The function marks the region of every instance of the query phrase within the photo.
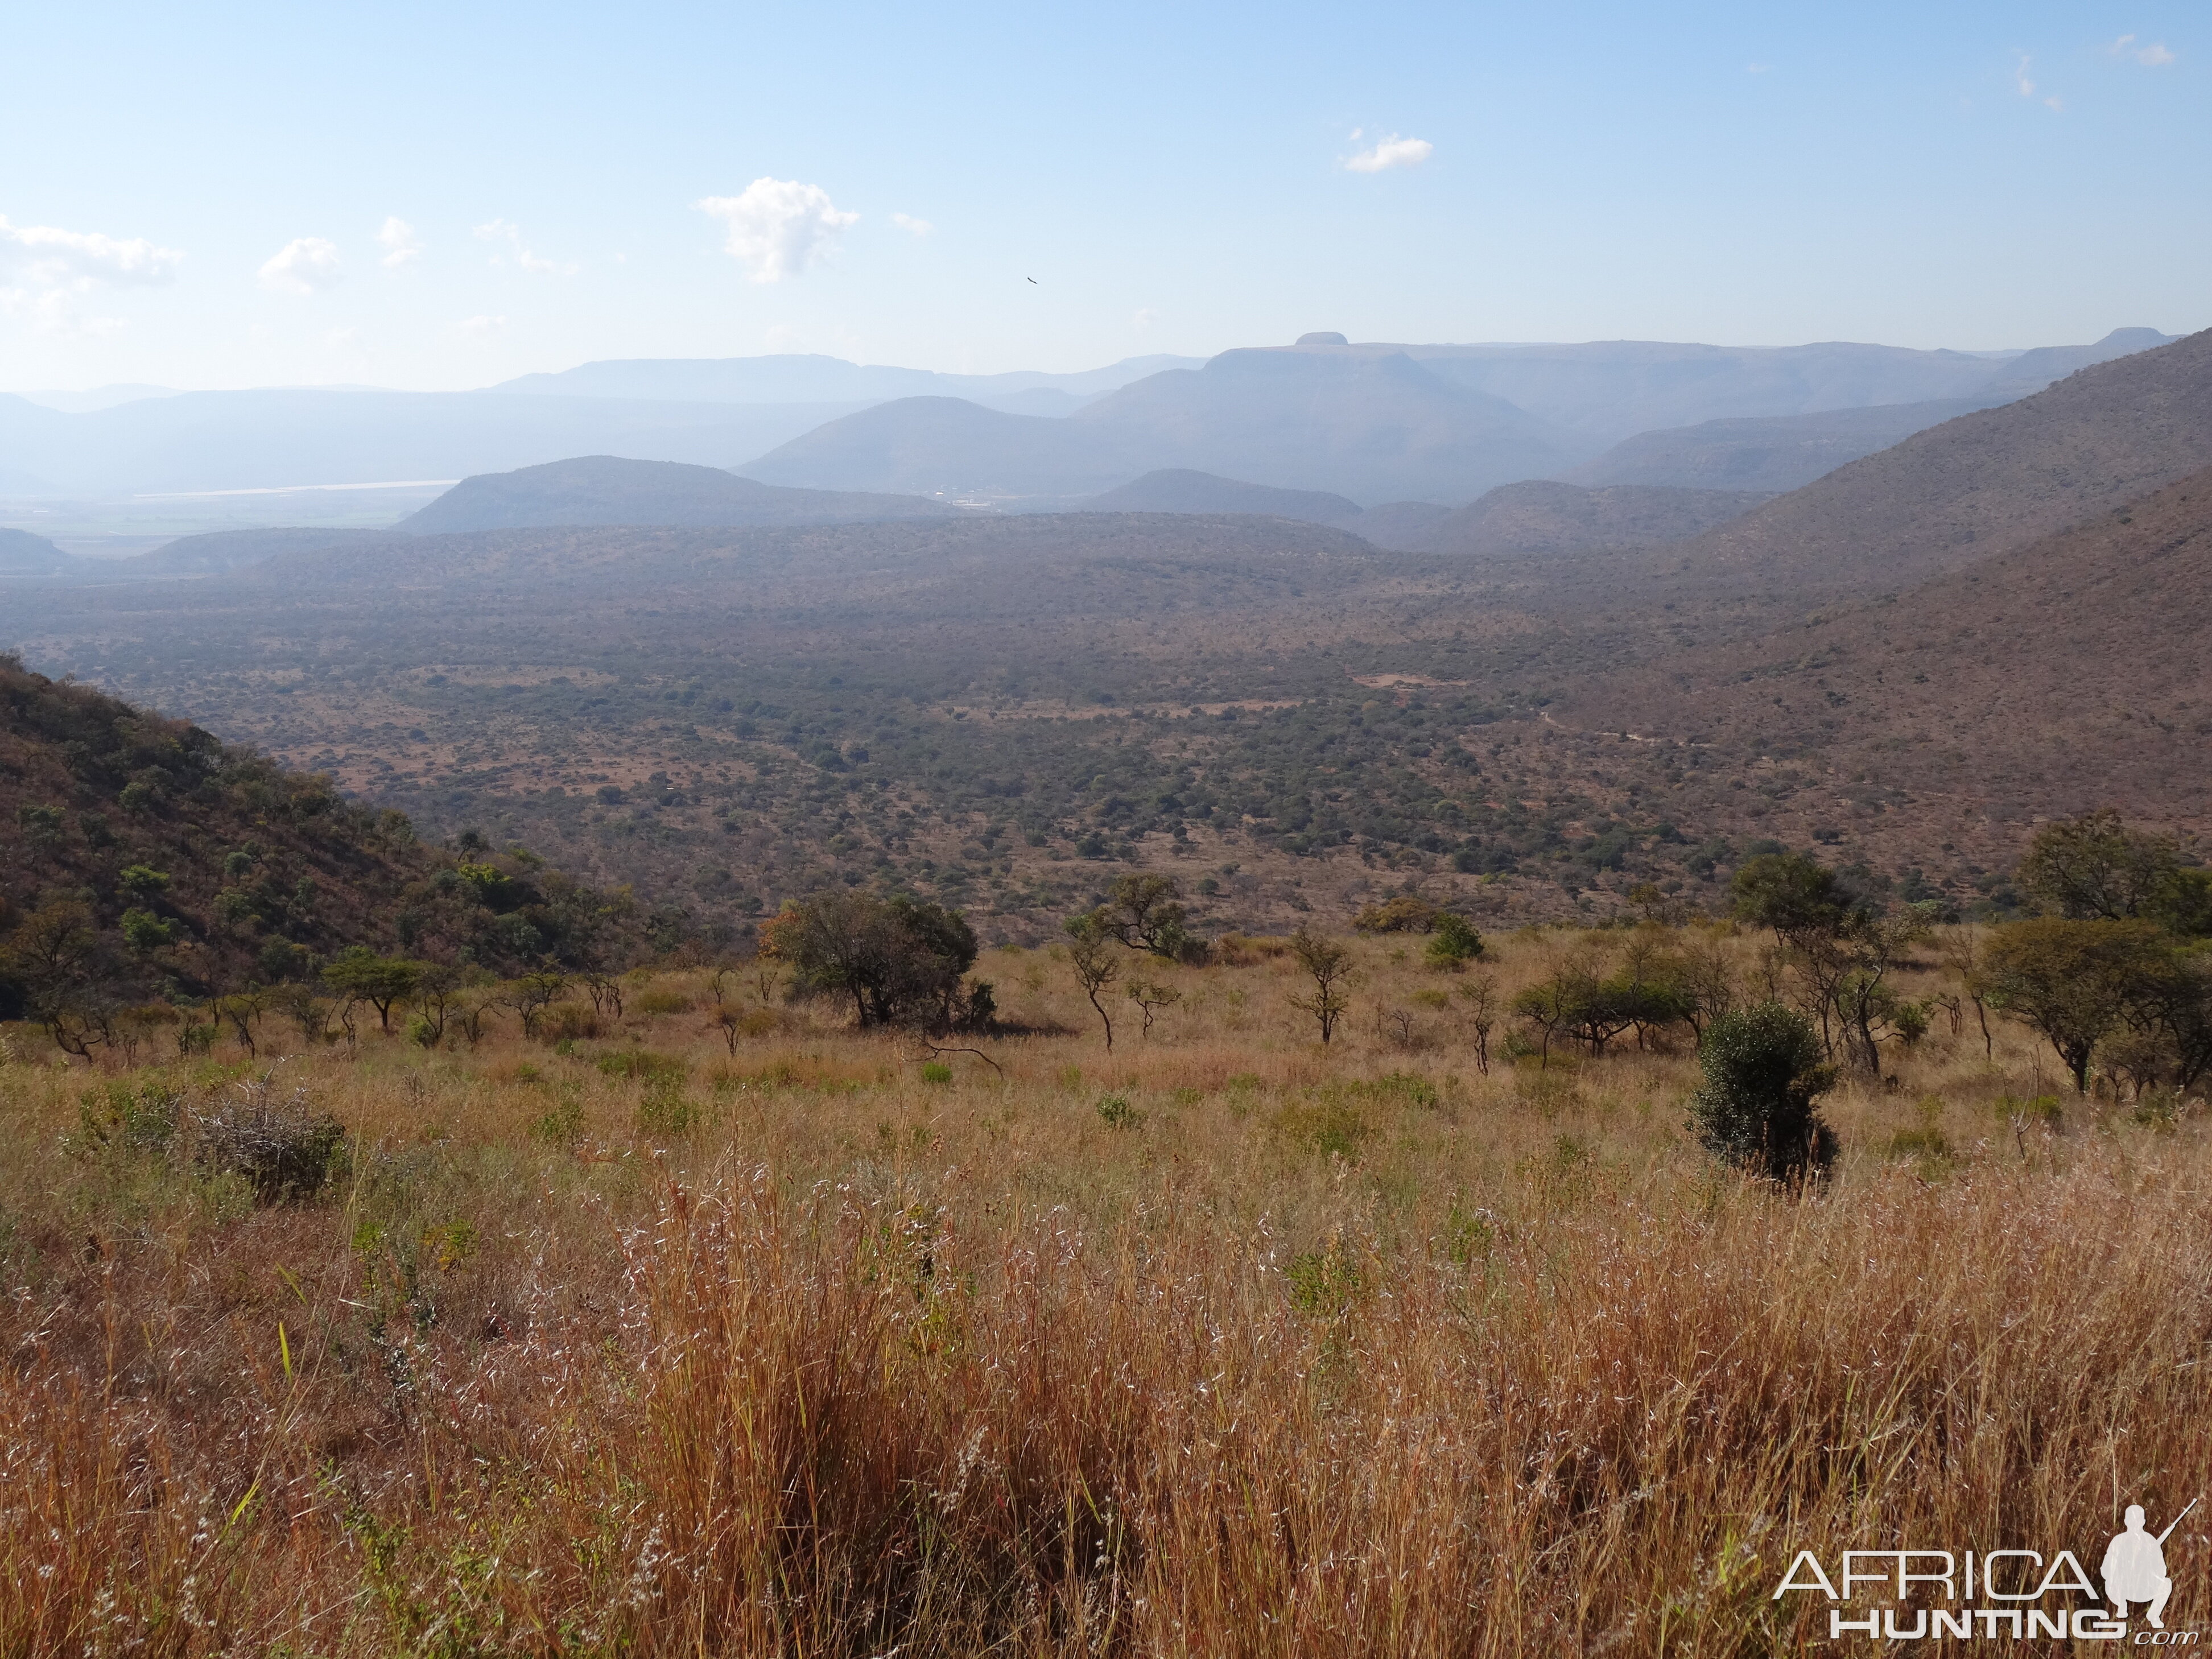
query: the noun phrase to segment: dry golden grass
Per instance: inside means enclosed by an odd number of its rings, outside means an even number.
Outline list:
[[[2203,1124],[2069,1102],[2060,1121],[2014,1119],[1993,1103],[2051,1091],[2057,1068],[2016,1033],[1936,1030],[1887,1085],[1849,1086],[1830,1102],[1846,1156],[1827,1190],[1796,1202],[1716,1174],[1680,1128],[1695,1066],[1685,1051],[1481,1074],[1417,945],[1364,941],[1358,1009],[1328,1052],[1287,1006],[1287,960],[1167,973],[1185,992],[1143,1041],[1130,1006],[1109,1056],[1064,965],[1038,951],[986,961],[1014,1016],[1071,1033],[981,1042],[1000,1066],[842,1030],[830,1007],[781,1008],[731,1055],[696,978],[663,976],[664,1014],[563,1055],[501,1031],[478,1049],[425,1053],[397,1039],[290,1057],[276,1074],[347,1125],[352,1167],[318,1202],[273,1206],[172,1155],[85,1148],[79,1104],[88,1088],[162,1083],[204,1103],[257,1074],[228,1056],[99,1078],[39,1061],[22,1030],[0,1076],[0,1654],[1750,1654],[1826,1640],[1826,1602],[1770,1594],[1797,1548],[2069,1547],[2091,1564],[2130,1500],[2166,1516],[2212,1484],[2212,1195]],[[2212,1617],[2203,1510],[2171,1541],[2177,1629]],[[1487,964],[1510,989],[1568,941],[1515,937]]]

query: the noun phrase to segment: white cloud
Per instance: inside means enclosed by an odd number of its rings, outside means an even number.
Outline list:
[[[33,286],[41,289],[74,288],[82,289],[99,283],[155,286],[171,281],[185,255],[141,239],[116,239],[95,233],[73,232],[50,226],[16,226],[0,215],[0,268],[21,268]]]
[[[740,196],[707,198],[694,204],[701,210],[723,221],[726,228],[726,251],[750,270],[756,283],[769,283],[799,273],[832,252],[844,228],[859,221],[859,214],[837,211],[827,193],[817,185],[764,177],[755,179]]]
[[[406,222],[396,216],[387,216],[374,239],[386,250],[381,259],[382,265],[395,270],[420,258],[425,245],[416,229]]]
[[[574,263],[565,265],[538,255],[525,245],[520,228],[513,222],[497,218],[475,228],[474,234],[480,240],[506,243],[511,250],[516,263],[526,272],[541,275],[574,275],[579,268]],[[502,262],[495,254],[492,262],[495,264]]]
[[[462,320],[454,325],[455,331],[473,340],[487,340],[504,331],[508,319],[503,315],[485,315],[480,314]]]
[[[2025,98],[2034,98],[2039,91],[2038,84],[2031,76],[2032,60],[2027,53],[2019,54],[2015,74],[2015,82],[2019,94]],[[2050,109],[2063,112],[2064,106],[2062,99],[2056,94],[2044,96],[2040,100]]]
[[[890,216],[893,224],[918,238],[924,238],[933,234],[935,228],[931,222],[896,211]]]
[[[1370,148],[1356,154],[1343,163],[1347,170],[1365,173],[1374,173],[1392,168],[1417,167],[1433,155],[1434,144],[1419,138],[1405,138],[1393,133],[1379,140]],[[1355,130],[1354,140],[1360,136]]]
[[[1764,63],[1753,62],[1747,64],[1747,72],[1753,75],[1762,75],[1771,72],[1773,65]]]
[[[2131,33],[2123,35],[2112,43],[2108,50],[2112,55],[2127,57],[2145,66],[2158,67],[2171,64],[2176,61],[2176,55],[2162,43],[2137,44],[2138,37]]]
[[[23,318],[37,333],[61,339],[100,337],[115,334],[128,325],[121,318],[82,315],[70,290],[57,287],[37,290],[15,288],[0,289],[0,314]]]
[[[1158,310],[1151,307],[1144,307],[1137,310],[1133,315],[1132,323],[1133,328],[1136,332],[1142,333],[1148,331],[1158,316]]]
[[[323,238],[306,237],[294,240],[261,266],[258,274],[263,286],[273,290],[305,295],[327,290],[343,279],[343,272],[336,245]]]

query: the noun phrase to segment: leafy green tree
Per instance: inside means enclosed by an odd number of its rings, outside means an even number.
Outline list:
[[[1995,931],[1984,950],[1979,971],[1989,1004],[2033,1027],[2049,1042],[2073,1077],[2077,1091],[2087,1092],[2091,1063],[2098,1045],[2157,991],[2174,969],[2171,944],[2154,925],[2147,921],[2045,917],[2014,923]]]
[[[1788,960],[1805,983],[1825,1052],[1834,1054],[1839,1029],[1844,1051],[1869,1074],[1881,1072],[1880,1041],[1893,1029],[1893,1016],[1901,1006],[1887,982],[1908,945],[1927,935],[1926,917],[1911,909],[1886,917],[1850,888],[1839,875],[1805,854],[1771,854],[1752,858],[1740,868],[1732,884],[1737,915],[1773,931]]]
[[[1778,1003],[1769,1002],[1725,1013],[1713,1021],[1698,1050],[1704,1085],[1692,1097],[1689,1126],[1706,1151],[1730,1166],[1777,1182],[1798,1182],[1826,1174],[1837,1153],[1836,1136],[1815,1110],[1815,1101],[1834,1084],[1834,1071],[1824,1063],[1820,1039],[1808,1018]]]
[[[145,954],[168,945],[173,942],[172,925],[163,922],[153,911],[135,907],[125,910],[120,920],[120,928],[128,948],[135,953]]]
[[[2172,839],[2130,829],[2115,810],[2104,809],[2074,818],[2051,822],[2038,831],[2021,864],[2018,881],[2043,914],[2071,921],[2130,921],[2149,915],[2181,869],[2179,846]]]
[[[143,864],[137,864],[124,868],[117,880],[121,891],[132,897],[143,900],[154,898],[169,890],[173,880],[167,873]]]
[[[1436,915],[1434,928],[1425,954],[1431,965],[1451,971],[1462,970],[1468,963],[1480,957],[1485,947],[1481,936],[1472,922],[1454,912],[1440,911]]]
[[[988,988],[962,983],[980,950],[973,931],[961,915],[939,904],[848,891],[825,894],[790,905],[763,929],[762,954],[789,964],[799,983],[810,990],[849,996],[862,1027],[908,1025],[940,1029],[986,1020]]]
[[[1106,901],[1096,911],[1102,927],[1123,945],[1167,959],[1195,964],[1205,961],[1208,947],[1188,930],[1187,909],[1180,901],[1180,889],[1174,877],[1152,873],[1128,873],[1115,878]]]
[[[369,1003],[378,1012],[380,1027],[387,1035],[391,1030],[390,1016],[392,1006],[414,994],[420,981],[422,964],[407,959],[380,956],[364,945],[349,946],[321,970],[324,980],[342,998]]]
[[[1330,1043],[1335,1027],[1350,1006],[1349,981],[1355,969],[1349,947],[1314,932],[1302,924],[1290,939],[1292,951],[1315,986],[1311,994],[1291,996],[1291,1006],[1316,1018],[1323,1045]]]
[[[1836,873],[1807,854],[1764,854],[1746,860],[1736,872],[1731,884],[1735,911],[1744,920],[1771,929],[1782,943],[1799,949],[1842,933],[1864,907]]]

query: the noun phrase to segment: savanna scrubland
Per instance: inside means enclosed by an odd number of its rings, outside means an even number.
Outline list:
[[[1820,1103],[1841,1149],[1829,1178],[1785,1188],[1732,1172],[1685,1128],[1698,1061],[1684,1024],[1541,1047],[1515,1000],[1565,969],[1615,974],[1640,951],[1705,961],[1741,1002],[1800,991],[1764,933],[1726,922],[1495,933],[1455,972],[1409,933],[1350,939],[1349,1006],[1323,1047],[1299,957],[1282,939],[1227,940],[1202,967],[1121,951],[1110,1051],[1066,945],[986,951],[999,1035],[860,1030],[836,998],[793,999],[778,963],[641,971],[615,987],[424,1042],[365,1018],[350,1044],[263,1016],[250,1057],[232,1037],[64,1064],[34,1027],[9,1028],[0,1183],[0,1648],[9,1653],[1748,1654],[1826,1639],[1826,1601],[1771,1593],[1799,1547],[2100,1547],[2129,1501],[2166,1516],[2212,1481],[2206,1126],[2201,1100],[2107,1077],[2083,1096],[2043,1037],[1971,995],[1979,932],[1942,928],[1903,945],[1885,983],[1926,1018],[1896,1022]],[[2203,1575],[2179,1571],[2171,1626],[2207,1614]],[[2168,1545],[2177,1564],[2205,1547],[2196,1517]]]

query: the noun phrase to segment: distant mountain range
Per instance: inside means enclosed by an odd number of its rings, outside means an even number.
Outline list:
[[[1164,369],[1199,367],[1206,360],[1162,354],[1130,358],[1102,368],[1063,374],[1027,371],[979,375],[858,364],[820,355],[787,355],[726,359],[610,360],[591,362],[565,372],[524,375],[491,388],[492,393],[675,402],[759,404],[866,403],[920,396],[960,397],[989,408],[1032,414],[1067,413],[1085,401]]]
[[[1232,350],[1206,361],[1146,356],[1075,374],[951,375],[806,356],[596,362],[471,393],[406,393],[351,388],[170,393],[159,387],[115,387],[83,394],[0,395],[0,493],[82,500],[471,477],[596,453],[730,468],[766,484],[853,492],[987,498],[1012,507],[1100,494],[1159,471],[1201,471],[1274,489],[1322,490],[1361,503],[1468,503],[1495,485],[1543,477],[1589,483],[1780,490],[1948,416],[2014,399],[2078,368],[2164,342],[2155,330],[2128,328],[2093,343],[1990,356],[1838,343],[1770,349],[1623,342],[1527,346],[1322,343]]]
[[[834,420],[737,469],[766,482],[813,488],[902,491],[1022,501],[1103,490],[1158,469],[1200,471],[1278,488],[1319,488],[1367,503],[1412,499],[1462,503],[1501,483],[1564,475],[1584,483],[1780,490],[1950,416],[2026,395],[2063,373],[2164,343],[2155,330],[2120,330],[2094,345],[2053,349],[2004,358],[1844,344],[1762,351],[1624,343],[1556,347],[1394,347],[1320,344],[1227,351],[1194,369],[1163,370],[1096,399],[1062,421],[1012,415],[945,397],[904,398]],[[1605,445],[1687,419],[1800,423],[1712,432],[1699,426],[1600,454]]]

